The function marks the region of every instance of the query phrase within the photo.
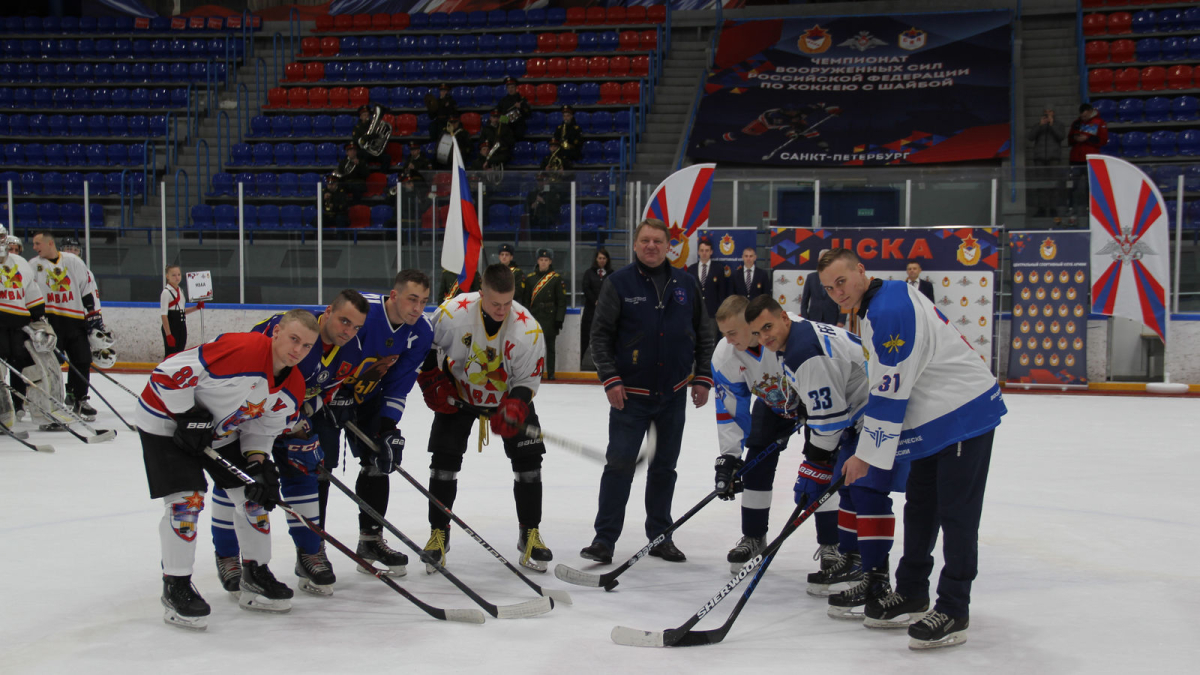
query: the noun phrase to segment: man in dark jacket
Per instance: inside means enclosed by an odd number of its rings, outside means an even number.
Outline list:
[[[922,271],[920,263],[914,260],[910,260],[906,266],[906,283],[917,288],[918,291],[932,302],[936,302],[934,296],[933,285],[929,280],[919,278]]]
[[[1097,154],[1108,142],[1108,131],[1106,122],[1090,104],[1084,103],[1079,106],[1079,116],[1071,125],[1068,136],[1068,142],[1070,146],[1069,161],[1073,186],[1070,192],[1071,224],[1075,223],[1078,216],[1086,216],[1088,211],[1088,184],[1086,158],[1087,154]]]
[[[546,364],[544,371],[544,379],[555,380],[555,351],[556,339],[563,326],[567,304],[567,293],[562,277],[552,268],[553,251],[543,248],[538,251],[537,269],[526,278],[525,293],[522,302],[530,311],[542,329],[545,340]]]
[[[431,121],[429,128],[430,140],[437,144],[451,116],[459,114],[457,103],[451,94],[451,88],[449,84],[444,83],[439,86],[438,95],[427,94],[424,102]]]
[[[457,273],[447,270],[443,270],[439,283],[439,303],[462,294],[468,292],[460,287]],[[469,292],[478,292],[480,288],[481,279],[477,270],[473,277]]]
[[[454,113],[449,118],[443,132],[443,136],[452,135],[464,159],[470,157],[473,149],[469,133],[461,124],[461,119],[459,113]],[[452,150],[444,159],[435,158],[435,167],[444,171],[452,168],[453,160]]]
[[[1057,216],[1057,208],[1061,194],[1062,176],[1065,172],[1062,163],[1062,143],[1066,135],[1066,128],[1062,121],[1055,119],[1055,112],[1052,106],[1048,104],[1044,108],[1039,123],[1028,128],[1027,137],[1033,145],[1030,159],[1033,170],[1028,179],[1032,182],[1051,185],[1046,188],[1030,188],[1030,205],[1036,209],[1035,216],[1040,217],[1048,214],[1053,217]]]
[[[362,200],[367,188],[367,178],[370,173],[365,163],[359,158],[357,146],[349,142],[345,147],[346,156],[340,161],[335,172],[339,179],[341,187],[351,197],[351,203],[357,203]]]
[[[772,295],[772,280],[769,270],[756,267],[757,254],[754,248],[748,247],[743,250],[742,258],[744,264],[737,269],[731,276],[731,293],[744,296],[751,300],[761,294]]]
[[[581,551],[581,557],[609,564],[622,529],[639,448],[652,423],[657,427],[656,452],[647,472],[645,533],[651,540],[664,532],[672,522],[670,511],[676,477],[675,467],[681,447],[686,405],[685,390],[691,378],[693,405],[704,406],[712,386],[711,369],[714,333],[695,277],[667,262],[668,230],[662,220],[648,219],[638,224],[634,239],[635,262],[613,273],[602,286],[592,330],[592,351],[596,367],[610,404],[609,441],[600,487],[593,543]],[[687,558],[668,538],[651,549],[650,554],[672,562],[682,562]]]
[[[514,278],[515,288],[514,296],[519,302],[523,302],[526,286],[525,281],[526,277],[522,270],[514,262],[514,258],[515,252],[513,246],[509,244],[503,244],[499,246],[498,255],[498,261],[508,267],[512,273]]]
[[[480,131],[480,143],[475,170],[502,169],[511,159],[515,141],[508,125],[501,124],[499,108],[492,108],[488,122]]]
[[[508,77],[503,81],[506,88],[506,95],[500,99],[497,106],[506,119],[516,141],[523,140],[526,134],[527,119],[532,112],[532,108],[529,102],[518,90],[518,80],[513,77]]]
[[[552,139],[559,142],[560,146],[572,163],[578,163],[582,158],[583,130],[575,121],[573,107],[564,105],[562,109],[563,123],[556,127]]]
[[[688,272],[697,278],[707,313],[710,318],[715,317],[716,312],[721,303],[729,294],[728,284],[729,279],[725,274],[724,265],[711,261],[713,245],[707,238],[703,238],[697,243],[698,262],[688,267]]]

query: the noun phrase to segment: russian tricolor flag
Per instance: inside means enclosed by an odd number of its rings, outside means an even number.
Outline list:
[[[459,287],[464,292],[474,291],[470,287],[478,267],[480,254],[482,247],[482,234],[477,211],[470,192],[470,188],[459,147],[455,141],[453,147],[453,169],[449,208],[447,216],[441,262],[443,268],[457,274]]]

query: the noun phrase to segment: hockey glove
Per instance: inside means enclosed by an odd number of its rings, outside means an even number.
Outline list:
[[[795,503],[811,503],[817,500],[829,485],[832,477],[832,466],[821,464],[806,459],[799,467],[798,477],[794,485]]]
[[[22,330],[29,336],[34,349],[40,353],[53,353],[55,349],[57,342],[56,334],[45,319],[43,318],[22,327]]]
[[[175,415],[176,429],[173,438],[175,445],[184,452],[190,455],[198,457],[204,455],[204,450],[211,445],[213,428],[215,423],[211,413],[202,407],[197,405],[185,412]]]
[[[742,491],[743,483],[740,477],[735,478],[735,474],[740,470],[744,463],[740,457],[722,454],[716,459],[715,468],[715,490],[719,498],[723,500],[732,500],[737,493]]]
[[[92,331],[108,332],[101,314],[99,311],[94,311],[86,314],[86,322],[89,333]]]
[[[252,501],[258,504],[268,511],[273,510],[280,500],[280,483],[278,471],[274,463],[266,458],[263,462],[250,461],[245,473],[256,481],[245,488],[245,496],[248,501]]]
[[[459,409],[451,403],[451,399],[457,398],[457,393],[450,379],[441,368],[432,368],[419,374],[417,380],[421,388],[427,406],[435,413],[453,414]]]
[[[305,434],[282,436],[276,440],[274,456],[277,464],[285,462],[294,470],[305,475],[314,475],[318,473],[317,468],[323,464],[324,455],[318,437],[310,431]]]
[[[321,409],[324,410],[327,417],[331,424],[338,428],[342,428],[345,424],[353,419],[355,410],[355,402],[352,396],[336,395],[323,405]]]
[[[375,468],[386,475],[394,470],[394,466],[402,461],[402,455],[405,444],[405,440],[398,429],[394,429],[381,436],[377,444],[377,449],[372,458]]]
[[[505,397],[490,417],[491,430],[505,439],[513,437],[523,429],[529,413],[529,407],[527,403],[517,398]]]
[[[176,345],[176,341],[174,335],[169,334],[165,337],[167,346],[174,348]]]

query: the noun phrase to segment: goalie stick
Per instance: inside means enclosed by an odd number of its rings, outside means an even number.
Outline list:
[[[795,508],[789,522],[769,545],[754,558],[747,562],[711,599],[680,627],[659,631],[648,631],[618,626],[612,629],[610,637],[617,644],[628,646],[663,647],[692,646],[717,643],[723,640],[783,542],[829,499],[834,495],[844,482],[844,476],[839,476],[817,499],[806,507],[802,503]],[[709,613],[747,577],[760,562],[760,567],[728,619],[719,628],[703,631],[690,630]]]
[[[128,422],[115,408],[99,391],[95,386],[91,384],[90,379],[86,377],[70,362],[65,353],[61,350],[56,349],[54,353],[62,360],[67,363],[71,371],[81,378],[87,381],[88,386],[113,413],[132,431],[137,431],[136,427]]]
[[[615,579],[643,558],[656,546],[719,495],[714,489],[690,510],[674,522],[665,530],[619,567],[604,574],[599,575],[581,571],[564,564],[558,564],[555,569],[555,576],[561,580],[577,585],[592,587],[602,587],[607,591],[611,591],[620,583]],[[786,436],[774,442],[742,467],[734,476],[735,480],[742,477],[752,469],[762,460],[776,451]],[[788,435],[794,433],[800,427],[795,427]]]
[[[323,540],[329,543],[365,569],[373,571],[374,576],[431,616],[440,620],[481,624],[485,622],[484,614],[476,609],[444,609],[428,605],[397,584],[388,576],[310,520],[299,513],[288,503],[282,500],[277,503],[283,510],[297,519]],[[204,454],[225,468],[229,473],[248,486],[255,483],[254,479],[235,466],[209,446],[204,450]]]
[[[34,444],[27,441],[27,433],[25,439],[19,434],[22,432],[15,432],[0,422],[0,431],[17,441],[28,448],[37,452],[50,453],[55,452],[55,448],[47,444]]]
[[[544,597],[517,604],[498,606],[484,599],[440,564],[437,557],[425,551],[410,539],[325,468],[319,465],[318,471],[321,477],[327,480],[357,503],[364,512],[379,523],[415,552],[422,562],[432,566],[471,599],[493,617],[502,619],[534,617],[548,612],[555,606],[552,599]]]
[[[104,377],[127,393],[135,398],[139,398],[139,395],[126,387],[102,369],[97,368],[96,372]]]
[[[52,419],[62,425],[63,429],[85,443],[97,443],[111,440],[116,436],[116,431],[104,430],[98,433],[91,429],[93,435],[84,435],[71,428],[70,424],[78,422],[86,426],[84,422],[53,411],[48,411],[36,402],[12,388],[6,383],[0,383],[4,387],[23,400],[26,405],[31,407],[48,419]],[[35,386],[27,381],[28,386]]]
[[[438,509],[450,517],[467,534],[531,588],[540,595],[551,599],[558,603],[570,605],[572,600],[569,594],[563,591],[544,588],[530,579],[481,537],[450,509],[446,506],[398,464],[394,464],[397,473],[401,476],[420,492]],[[353,422],[347,422],[344,427],[357,436],[373,452],[377,452],[377,447],[374,441]]]

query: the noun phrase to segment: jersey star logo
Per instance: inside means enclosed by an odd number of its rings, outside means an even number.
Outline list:
[[[873,439],[877,448],[882,446],[883,443],[900,435],[898,434],[889,434],[882,427],[875,429],[866,429],[865,433]]]
[[[524,324],[526,324],[529,317],[524,311],[519,311],[515,318]]]
[[[897,353],[905,343],[898,335],[893,335],[890,340],[882,345],[887,349],[889,353]]]
[[[457,302],[457,307],[460,309],[466,309],[469,307],[470,301],[465,297]]]
[[[204,498],[202,494],[198,492],[193,492],[190,496],[186,497],[185,501],[189,509],[199,510],[203,509],[204,503]]]

